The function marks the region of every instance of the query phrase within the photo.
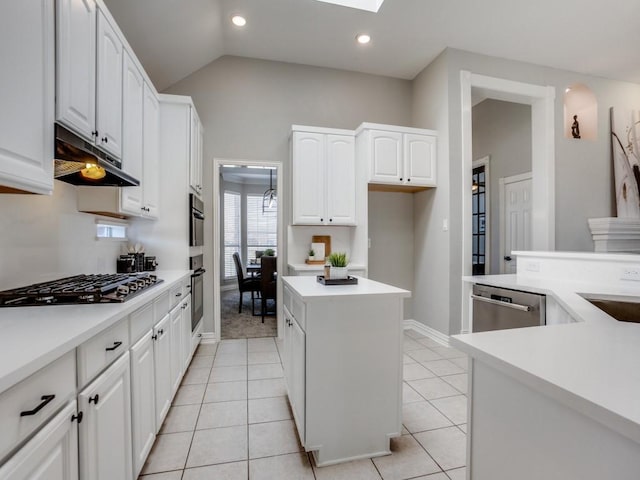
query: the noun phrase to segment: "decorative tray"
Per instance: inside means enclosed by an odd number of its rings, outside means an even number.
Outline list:
[[[355,285],[359,283],[357,277],[349,276],[345,279],[325,279],[324,275],[317,275],[317,281],[324,285]]]

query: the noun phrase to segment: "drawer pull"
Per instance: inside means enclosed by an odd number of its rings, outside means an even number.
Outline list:
[[[115,350],[122,345],[122,342],[120,341],[115,341],[112,347],[108,347],[104,350],[109,351],[113,351]]]
[[[177,297],[179,297],[183,295],[181,294],[183,293],[179,292],[174,295]]]
[[[72,422],[77,420],[77,421],[79,425],[82,421],[83,417],[83,412],[81,411],[76,415],[72,415],[71,420]]]
[[[32,410],[26,411],[22,411],[20,414],[21,417],[26,416],[31,416],[36,414],[41,410],[55,398],[55,395],[45,395],[41,397],[42,402]]]
[[[92,397],[89,397],[88,402],[89,404],[93,402],[94,403],[97,405],[99,401],[99,394],[97,394]]]
[[[152,335],[152,337],[151,337],[154,341],[157,340],[158,336],[159,335]]]

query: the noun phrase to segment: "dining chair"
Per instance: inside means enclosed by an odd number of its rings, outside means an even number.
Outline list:
[[[252,308],[252,314],[255,310],[255,293],[260,291],[261,287],[259,278],[245,277],[245,270],[240,257],[239,253],[235,252],[233,256],[237,277],[239,292],[239,308],[238,313],[242,313],[243,297],[244,292],[251,292]]]
[[[276,303],[277,289],[277,257],[273,256],[263,256],[261,260],[260,294],[261,296],[261,309],[262,321],[264,324],[264,318],[267,313],[268,300],[272,300],[274,303],[273,313],[275,314],[276,310],[275,301]]]

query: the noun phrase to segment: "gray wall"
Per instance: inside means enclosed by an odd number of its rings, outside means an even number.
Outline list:
[[[413,291],[414,271],[414,240],[413,217],[413,195],[404,193],[386,192],[368,192],[368,234],[371,241],[371,247],[369,251],[369,278]],[[413,319],[412,299],[405,299],[404,319]]]
[[[213,265],[212,238],[212,210],[214,203],[212,196],[212,158],[251,159],[284,162],[283,183],[288,186],[289,160],[288,140],[292,124],[354,129],[364,121],[402,125],[410,123],[412,94],[410,81],[324,68],[226,56],[213,62],[168,89],[165,93],[191,95],[205,130],[204,149],[204,179],[205,213],[207,217],[204,255],[206,265]],[[213,332],[213,298],[205,298],[205,331]],[[210,267],[205,282],[205,292],[214,291]]]
[[[486,156],[490,156],[489,166],[490,178],[490,234],[491,266],[485,273],[499,274],[501,260],[499,247],[500,241],[499,235],[500,215],[499,192],[499,179],[531,171],[531,107],[527,105],[488,99],[472,107],[472,129],[473,157],[474,161]]]

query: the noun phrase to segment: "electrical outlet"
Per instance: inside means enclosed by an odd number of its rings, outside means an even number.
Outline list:
[[[640,265],[636,265],[634,266],[630,266],[622,268],[621,279],[624,280],[640,281]]]
[[[540,270],[540,263],[536,261],[529,261],[525,263],[525,270],[531,272],[539,272]]]

